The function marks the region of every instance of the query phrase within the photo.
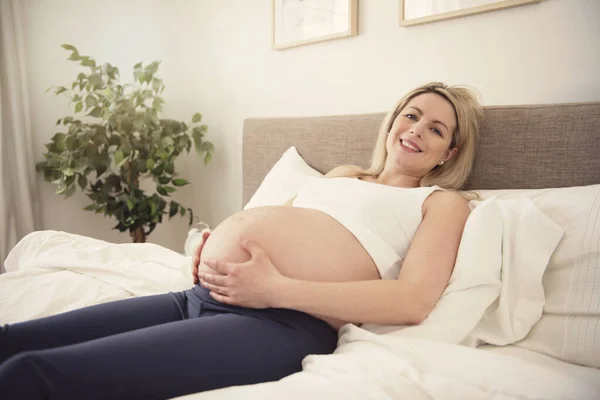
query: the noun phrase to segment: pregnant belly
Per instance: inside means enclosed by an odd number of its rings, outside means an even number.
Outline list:
[[[324,213],[310,209],[281,206],[252,208],[235,214],[215,228],[206,242],[202,252],[202,259],[215,259],[239,262],[247,261],[251,256],[239,244],[239,238],[242,234],[248,239],[257,243],[267,254],[282,275],[295,279],[336,282],[380,279],[379,274],[373,261],[355,237],[338,222]],[[336,328],[342,325],[344,321],[322,318]]]

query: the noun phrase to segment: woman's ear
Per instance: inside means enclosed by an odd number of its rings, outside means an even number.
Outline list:
[[[458,149],[457,148],[453,148],[448,150],[447,150],[443,160],[446,162],[450,160],[455,157],[458,153]]]

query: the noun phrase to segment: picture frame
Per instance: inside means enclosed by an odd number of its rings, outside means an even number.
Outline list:
[[[540,2],[542,0],[400,0],[400,26],[406,27],[445,20],[499,10],[503,9],[531,4]]]
[[[272,50],[280,50],[330,40],[356,36],[358,32],[358,23],[357,19],[358,9],[358,0],[272,0]]]

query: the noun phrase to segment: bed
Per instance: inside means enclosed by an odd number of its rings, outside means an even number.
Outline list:
[[[416,329],[347,325],[342,328],[336,353],[325,356],[308,356],[303,362],[303,371],[276,382],[228,388],[181,397],[187,399],[468,399],[600,399],[600,156],[600,103],[588,103],[487,107],[476,164],[466,189],[476,190],[482,198],[472,204],[480,224],[472,223],[461,247],[464,256],[456,266],[449,288],[426,323]],[[0,275],[0,322],[16,322],[107,301],[189,288],[189,257],[151,244],[113,244],[65,232],[43,231],[31,233],[17,244],[4,263],[8,274]],[[308,179],[313,179],[337,165],[349,163],[366,167],[383,113],[311,117],[249,118],[243,128],[243,207],[280,203]],[[490,266],[488,274],[472,275],[472,264]],[[528,229],[528,221],[534,221],[535,229]]]

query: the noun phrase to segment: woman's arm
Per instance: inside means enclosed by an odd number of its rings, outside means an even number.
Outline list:
[[[385,280],[359,281],[335,283],[295,280],[276,274],[276,270],[266,255],[258,250],[250,248],[251,253],[257,254],[253,261],[256,265],[252,270],[244,268],[237,269],[228,263],[212,262],[209,266],[221,273],[230,275],[228,280],[210,274],[201,276],[207,288],[211,289],[213,297],[222,302],[252,307],[276,307],[293,309],[309,313],[356,323],[399,324],[418,324],[429,314],[443,293],[452,272],[465,223],[470,211],[468,204],[460,195],[450,192],[434,192],[423,205],[424,215],[404,262],[398,279],[393,281]]]

